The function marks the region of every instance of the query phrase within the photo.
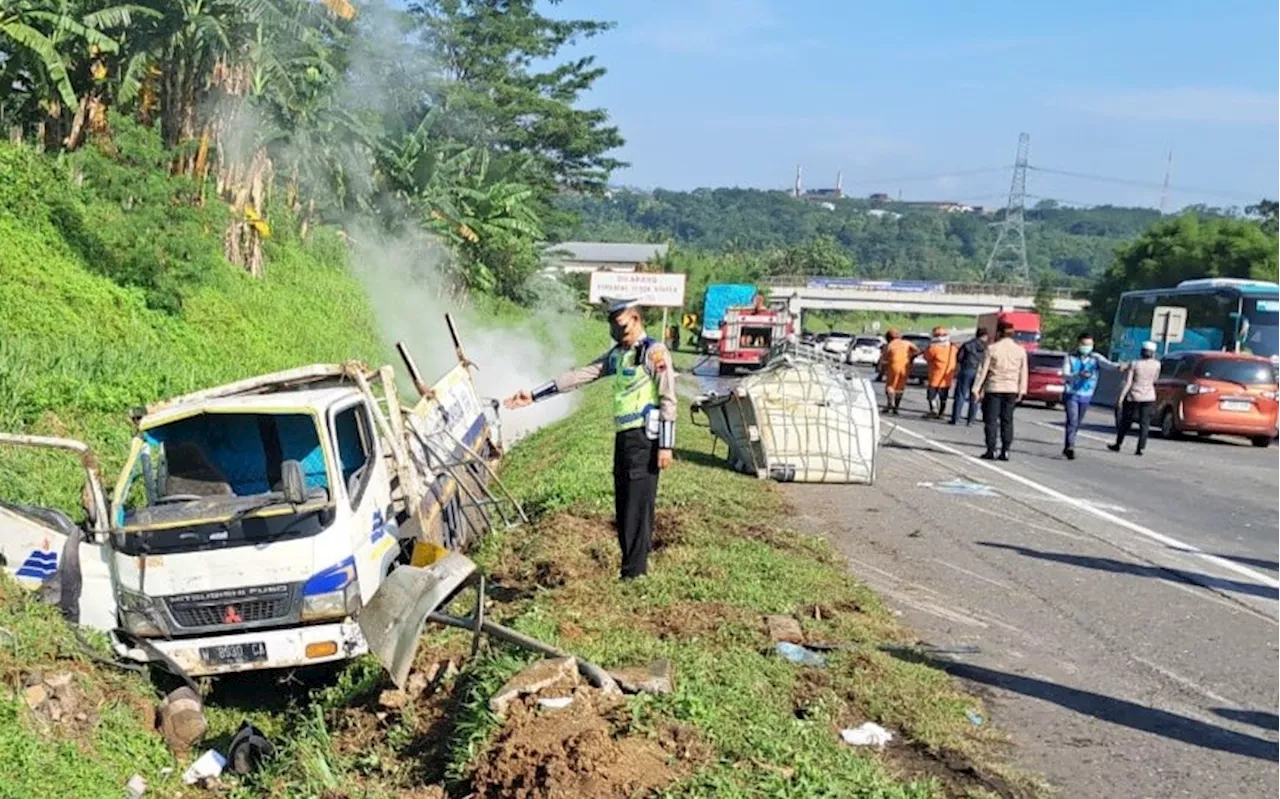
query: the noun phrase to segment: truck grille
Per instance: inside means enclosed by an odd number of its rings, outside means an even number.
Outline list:
[[[249,626],[289,617],[293,609],[293,591],[290,586],[281,585],[173,596],[164,599],[174,623],[183,628],[235,627]]]

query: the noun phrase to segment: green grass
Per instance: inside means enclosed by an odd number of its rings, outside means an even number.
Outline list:
[[[177,783],[176,775],[161,776],[161,770],[175,762],[158,735],[147,726],[143,709],[153,701],[148,684],[135,674],[102,670],[87,659],[54,608],[36,602],[6,576],[0,575],[0,644],[0,765],[0,796],[28,799],[79,799],[83,797],[112,797],[122,795],[125,781],[137,772],[153,787],[148,795],[169,795]],[[49,675],[63,671],[71,671],[82,697],[77,707],[89,717],[82,723],[65,716],[63,725],[37,717],[28,709],[20,691],[30,674]]]
[[[127,451],[129,408],[195,389],[306,363],[387,357],[363,289],[347,268],[345,246],[331,230],[318,229],[303,243],[284,218],[267,245],[266,278],[255,279],[221,258],[219,202],[193,209],[179,201],[189,189],[157,170],[135,169],[88,152],[72,166],[5,143],[0,148],[0,430],[79,437],[97,451],[108,486]],[[64,740],[41,726],[7,687],[22,686],[22,675],[76,653],[74,642],[51,610],[12,595],[0,609],[0,626],[16,634],[17,649],[5,649],[0,641],[0,797],[116,797],[136,770],[152,784],[148,797],[169,793],[157,772],[161,765],[176,765],[155,732],[144,727],[114,697],[125,695],[146,706],[159,698],[146,679],[75,661],[103,690],[101,720],[83,740]],[[299,757],[301,794],[322,782],[325,742],[305,694],[280,691],[267,683],[257,696],[272,700],[259,706],[209,704],[210,742],[223,745],[244,718],[250,718]],[[66,454],[0,449],[0,498],[59,507],[78,514],[82,472]]]
[[[999,774],[998,735],[971,727],[963,713],[981,706],[936,669],[887,656],[878,646],[908,637],[822,541],[786,530],[788,507],[775,487],[727,471],[707,456],[712,440],[681,415],[679,461],[661,482],[660,505],[665,536],[646,580],[624,585],[615,579],[611,535],[611,436],[606,388],[586,390],[580,412],[517,445],[503,468],[503,476],[536,519],[534,526],[487,539],[476,557],[499,578],[528,583],[530,565],[546,560],[565,570],[570,579],[493,610],[522,630],[612,667],[668,657],[678,665],[675,693],[631,700],[637,725],[692,724],[714,754],[668,792],[673,796],[937,796],[944,789],[923,774],[844,747],[835,736],[840,725],[873,718],[927,748],[962,753]],[[20,147],[0,147],[0,429],[81,437],[99,452],[109,482],[126,448],[128,408],[196,388],[314,361],[386,357],[365,293],[347,271],[342,243],[322,229],[304,243],[282,222],[269,246],[266,279],[254,280],[218,258],[218,215],[151,207],[152,216],[133,216],[110,191],[111,166],[86,162],[90,178],[80,187],[71,171]],[[313,690],[226,682],[210,698],[208,745],[222,746],[243,719],[252,720],[274,740],[282,753],[262,774],[230,788],[231,797],[393,796],[444,779],[462,794],[472,765],[496,727],[485,700],[527,657],[498,651],[465,669],[453,686],[446,726],[424,730],[424,706],[378,721],[372,731],[351,728],[350,711],[368,723],[386,679],[370,658],[359,659]],[[42,798],[117,796],[131,774],[142,773],[158,798],[179,792],[177,763],[139,710],[159,697],[148,680],[86,661],[54,612],[0,585],[0,795]],[[80,477],[71,459],[47,454],[0,452],[0,481],[6,498],[76,509]],[[72,735],[44,727],[19,698],[25,674],[65,668],[82,673],[94,723]],[[801,616],[807,633],[848,644],[817,677],[772,656],[759,621],[768,611]],[[533,335],[567,334],[582,361],[607,348],[602,324],[540,320]],[[527,320],[527,312],[502,302],[484,302],[477,315],[498,326]],[[441,651],[465,652],[465,635],[432,633],[427,644]],[[162,181],[128,190],[165,194],[176,190]]]
[[[824,541],[787,530],[788,505],[773,485],[730,472],[706,454],[712,448],[710,434],[687,423],[687,409],[682,409],[676,465],[662,477],[658,509],[670,537],[651,558],[649,575],[636,583],[620,583],[615,574],[616,549],[608,523],[612,512],[610,430],[607,389],[588,389],[582,408],[572,418],[538,432],[513,450],[503,467],[504,479],[539,520],[534,527],[489,539],[478,557],[501,580],[520,582],[539,563],[553,562],[569,574],[563,587],[537,587],[530,597],[495,611],[524,632],[549,640],[609,668],[669,657],[677,664],[677,691],[669,696],[636,698],[632,708],[646,718],[694,725],[715,750],[715,759],[669,790],[670,796],[853,796],[916,797],[981,794],[981,786],[946,786],[890,755],[888,768],[874,755],[852,751],[837,740],[838,728],[871,718],[928,751],[958,753],[975,761],[986,774],[1007,775],[1031,794],[1039,790],[1033,780],[1017,777],[1000,756],[1001,736],[987,728],[974,728],[965,711],[984,713],[980,702],[935,668],[890,657],[879,646],[910,642],[872,592],[856,581]],[[848,644],[816,675],[773,656],[760,619],[765,613],[796,614],[809,634]],[[496,723],[482,715],[467,722],[474,729],[492,730]],[[461,772],[476,749],[470,744],[452,768]],[[673,619],[695,620],[656,633],[654,627]],[[810,613],[815,603],[826,609],[821,621]]]
[[[98,238],[94,231],[122,214],[120,207],[87,188],[77,190],[66,171],[23,147],[0,144],[0,315],[0,429],[84,438],[100,455],[109,484],[126,451],[129,408],[221,382],[316,361],[381,358],[384,350],[362,289],[346,269],[344,248],[331,231],[319,230],[304,244],[283,224],[268,246],[267,278],[258,280],[220,259],[185,288],[180,312],[151,308],[146,291],[105,274],[100,260],[126,261],[170,257],[166,251],[149,252],[143,243]],[[0,451],[0,482],[7,497],[77,509],[79,476],[71,460]],[[220,229],[185,230],[187,250],[217,249]]]

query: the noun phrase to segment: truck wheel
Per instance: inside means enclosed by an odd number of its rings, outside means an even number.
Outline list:
[[[733,376],[737,370],[734,365],[720,363],[718,370],[718,374],[723,377],[728,376]]]
[[[1270,446],[1272,442],[1272,438],[1269,436],[1255,436],[1250,439],[1253,446],[1261,448],[1265,448]]]

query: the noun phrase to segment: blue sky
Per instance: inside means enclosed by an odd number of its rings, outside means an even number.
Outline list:
[[[1275,1],[1233,0],[1227,3],[1135,0],[924,2],[917,0],[564,0],[550,13],[615,21],[616,29],[580,45],[572,54],[591,53],[610,71],[582,101],[608,110],[628,142],[619,155],[632,166],[614,176],[616,184],[683,189],[707,186],[790,187],[796,164],[804,164],[807,187],[831,186],[840,168],[849,194],[884,191],[912,199],[953,199],[999,205],[1009,191],[1009,170],[1020,130],[1031,134],[1030,163],[1046,168],[1104,175],[1156,185],[1124,185],[1031,171],[1027,193],[1071,202],[1157,205],[1168,151],[1173,150],[1170,209],[1189,204],[1243,205],[1260,196],[1278,195],[1277,8]]]

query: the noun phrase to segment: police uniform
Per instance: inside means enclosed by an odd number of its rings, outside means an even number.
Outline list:
[[[659,473],[658,454],[660,449],[673,449],[677,408],[674,368],[667,345],[647,336],[630,348],[617,345],[587,365],[570,371],[532,391],[534,402],[573,390],[601,378],[612,378],[613,410],[615,433],[613,469],[616,525],[622,563],[621,574],[625,580],[646,573],[651,540]],[[607,306],[611,315],[636,305],[635,301],[613,301]]]

